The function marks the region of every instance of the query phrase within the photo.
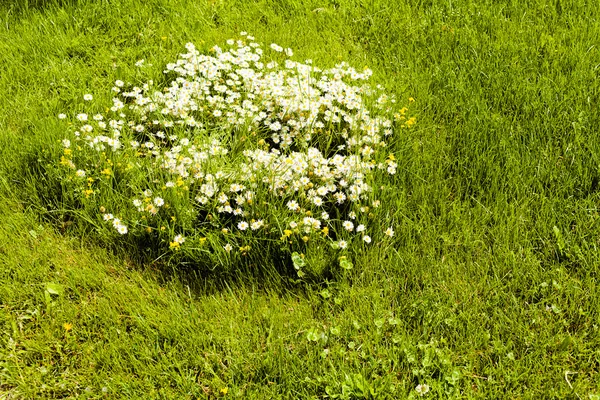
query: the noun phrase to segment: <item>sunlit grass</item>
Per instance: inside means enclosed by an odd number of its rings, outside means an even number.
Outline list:
[[[598,195],[599,57],[597,42],[600,30],[597,6],[583,2],[442,2],[280,1],[63,1],[2,3],[0,17],[0,179],[3,199],[0,205],[0,391],[10,398],[99,397],[202,398],[413,398],[592,398],[599,394],[598,359]],[[94,104],[111,106],[114,81],[169,83],[162,71],[192,41],[203,54],[245,30],[261,41],[295,49],[293,56],[327,69],[342,61],[373,71],[372,82],[403,101],[413,97],[410,109],[419,123],[393,137],[386,150],[394,154],[397,170],[380,193],[381,232],[393,225],[394,236],[377,245],[363,246],[349,254],[353,269],[339,269],[309,282],[298,278],[289,258],[260,257],[261,265],[248,263],[239,269],[198,269],[152,253],[153,242],[113,240],[97,228],[105,222],[63,212],[72,208],[71,195],[51,173],[64,151],[62,140],[74,131],[57,115],[88,112],[83,96],[91,92]],[[141,70],[134,65],[140,58],[152,66]]]

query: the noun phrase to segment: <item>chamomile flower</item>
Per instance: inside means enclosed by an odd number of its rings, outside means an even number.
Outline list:
[[[416,386],[415,390],[419,396],[423,396],[427,394],[430,390],[430,389],[429,385],[425,384],[420,384]]]
[[[196,199],[197,202],[204,205],[208,203],[209,201],[208,197],[204,196],[197,196]]]
[[[288,209],[292,211],[296,211],[300,209],[298,202],[294,200],[290,200],[292,201],[288,201],[286,205]]]
[[[250,225],[251,230],[257,230],[261,228],[264,224],[263,220],[259,220],[252,222]]]
[[[280,46],[274,43],[273,43],[270,45],[271,49],[272,49],[277,52],[282,52],[284,49]]]
[[[179,234],[174,237],[173,241],[180,244],[180,245],[184,243],[185,241],[185,237],[183,235]]]
[[[397,126],[410,127],[416,122],[404,109],[396,110],[394,96],[387,95],[381,87],[370,87],[366,82],[372,73],[369,69],[357,70],[343,62],[330,69],[319,69],[309,60],[303,63],[291,60],[293,50],[273,43],[266,49],[245,32],[240,37],[229,40],[225,49],[215,46],[210,54],[203,54],[190,43],[185,46],[187,52],[164,68],[167,76],[176,75],[171,83],[159,88],[151,80],[132,87],[120,80],[115,81],[105,114],[77,114],[73,133],[64,140],[61,164],[66,169],[65,184],[76,185],[84,197],[112,198],[102,191],[115,189],[103,183],[107,177],[126,180],[130,176],[140,177],[118,185],[125,191],[118,196],[129,196],[126,205],[140,213],[135,224],[161,230],[159,211],[170,207],[176,215],[199,216],[199,224],[187,226],[188,217],[170,221],[169,228],[181,232],[168,246],[179,251],[184,235],[195,240],[202,233],[194,227],[222,229],[255,239],[271,240],[276,227],[284,227],[284,240],[292,247],[298,245],[291,238],[302,239],[301,246],[311,246],[324,238],[345,237],[338,244],[343,250],[358,236],[368,244],[372,240],[356,216],[360,209],[360,220],[373,217],[372,209],[379,206],[374,174],[395,174],[398,166],[394,157],[386,153],[386,142]],[[129,230],[123,222],[102,210],[101,217],[120,233]],[[140,186],[169,191],[170,204],[147,188],[140,197]],[[90,103],[95,97],[86,93],[83,100]],[[391,227],[384,231],[389,238],[395,234]],[[235,142],[227,135],[215,132],[235,133]],[[223,248],[229,252],[234,244],[227,244]],[[115,211],[128,216],[129,210]],[[146,66],[143,59],[136,66]]]

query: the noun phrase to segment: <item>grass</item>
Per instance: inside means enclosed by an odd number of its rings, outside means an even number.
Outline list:
[[[271,1],[36,1],[0,5],[0,266],[0,398],[398,398],[417,397],[416,385],[428,384],[427,398],[596,398],[600,395],[599,358],[600,291],[598,287],[599,188],[600,64],[600,11],[587,1],[425,2],[275,0]],[[399,170],[383,200],[388,217],[396,223],[394,242],[389,247],[374,247],[356,254],[354,269],[332,279],[308,283],[266,265],[244,273],[214,274],[137,261],[131,250],[105,244],[84,222],[60,219],[61,189],[42,173],[58,159],[64,129],[55,116],[60,112],[81,110],[83,93],[102,93],[117,79],[142,80],[134,63],[143,57],[156,75],[191,41],[204,51],[245,29],[263,42],[293,47],[298,61],[311,57],[316,65],[330,66],[342,60],[374,70],[374,80],[402,99],[414,96],[418,125],[397,135],[393,146]]]

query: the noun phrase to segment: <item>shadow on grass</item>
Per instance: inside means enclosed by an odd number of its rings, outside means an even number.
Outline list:
[[[302,296],[306,289],[321,285],[327,280],[335,279],[334,272],[327,264],[324,257],[320,257],[325,267],[317,273],[306,272],[304,277],[300,279],[292,262],[290,254],[280,249],[277,243],[254,249],[245,256],[230,260],[220,260],[216,254],[207,250],[205,256],[191,255],[182,255],[165,249],[164,241],[155,235],[148,233],[140,235],[127,235],[111,239],[100,236],[94,226],[76,215],[84,206],[78,199],[65,193],[52,165],[57,156],[40,147],[27,152],[20,161],[20,165],[9,172],[8,177],[10,189],[18,200],[26,207],[34,211],[39,216],[40,221],[53,227],[56,233],[69,237],[76,237],[83,240],[85,246],[102,248],[118,259],[125,260],[130,267],[150,274],[162,285],[175,282],[187,288],[197,296],[209,295],[239,287],[248,287],[282,296],[288,294]]]

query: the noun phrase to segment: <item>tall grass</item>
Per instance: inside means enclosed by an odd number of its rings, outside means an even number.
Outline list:
[[[595,398],[598,394],[598,159],[599,93],[598,12],[593,1],[428,2],[340,1],[123,1],[17,2],[0,6],[0,162],[2,185],[0,236],[0,319],[1,323],[0,388],[9,398],[79,397],[248,398],[400,398],[424,396],[443,398]],[[386,245],[366,247],[353,253],[354,268],[310,283],[298,279],[292,271],[278,270],[271,259],[235,274],[205,273],[168,263],[138,263],[137,248],[108,243],[89,222],[58,211],[66,208],[64,187],[48,173],[61,158],[61,141],[69,130],[56,116],[62,112],[84,112],[83,94],[108,92],[116,79],[140,83],[148,79],[165,84],[161,69],[191,41],[203,52],[245,30],[263,42],[294,48],[295,57],[328,68],[341,61],[373,69],[373,82],[400,99],[415,98],[411,107],[418,125],[396,135],[388,146],[399,166],[381,194],[381,214],[394,225],[395,235]],[[153,65],[142,75],[134,65],[140,58]]]

